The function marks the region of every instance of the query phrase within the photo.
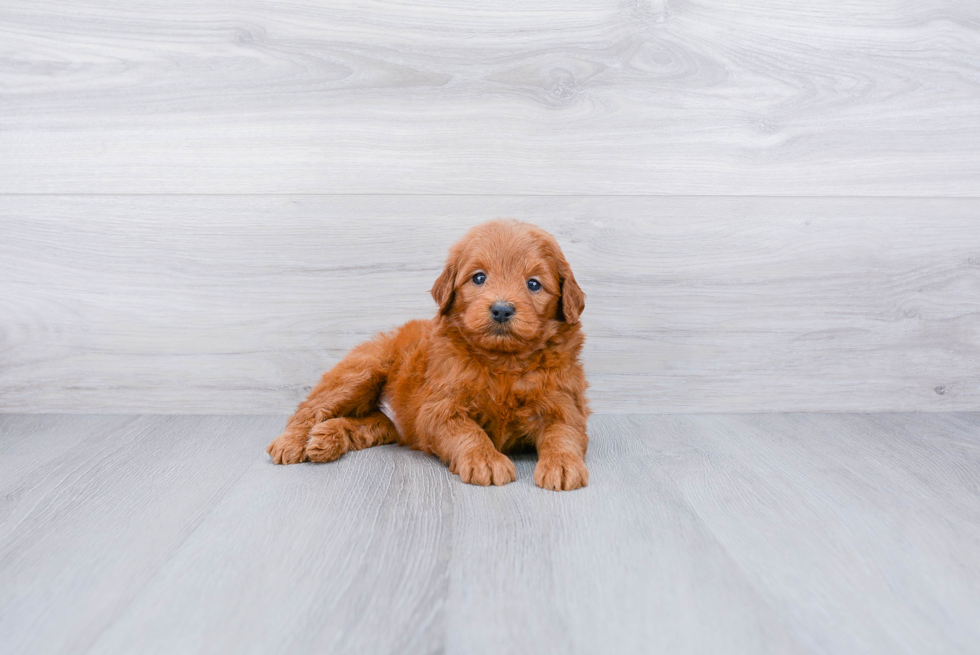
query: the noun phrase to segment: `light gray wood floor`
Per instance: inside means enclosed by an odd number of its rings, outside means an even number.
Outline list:
[[[7,653],[686,653],[977,653],[980,643],[980,414],[745,414],[729,415],[595,416],[591,422],[590,487],[562,495],[533,487],[534,455],[517,457],[518,481],[502,489],[465,486],[434,459],[397,447],[372,448],[328,465],[273,466],[262,450],[285,420],[278,416],[0,416],[0,651]]]

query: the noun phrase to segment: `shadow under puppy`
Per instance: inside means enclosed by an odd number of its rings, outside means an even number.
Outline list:
[[[534,482],[545,489],[570,490],[586,486],[589,475],[584,460],[587,446],[586,423],[590,412],[585,395],[587,385],[579,358],[585,337],[578,322],[586,299],[555,239],[539,227],[512,220],[496,220],[474,227],[450,249],[445,269],[430,290],[440,310],[432,320],[415,320],[356,347],[322,378],[267,450],[275,463],[330,462],[349,451],[394,442],[438,456],[464,483],[504,485],[516,479],[514,463],[503,453],[533,445],[538,454]]]

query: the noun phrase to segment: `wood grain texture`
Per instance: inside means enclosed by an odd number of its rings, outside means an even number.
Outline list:
[[[518,458],[518,481],[504,488],[506,494],[494,495],[460,484],[454,503],[454,537],[446,652],[487,655],[515,652],[554,653],[810,653],[779,617],[769,598],[759,594],[669,481],[652,469],[658,457],[652,440],[640,440],[628,419],[601,416],[590,421],[589,486],[581,493],[544,493],[533,484],[534,455]],[[654,416],[638,418],[656,430],[662,419]]]
[[[278,466],[262,455],[136,600],[93,647],[89,653],[191,653],[200,652],[283,653],[436,653],[444,632],[453,513],[450,488],[456,481],[436,458],[397,447],[378,447],[328,465]]]
[[[552,0],[536,3],[441,0],[425,3],[216,0],[201,3],[7,0],[0,9],[0,153],[0,193],[400,193],[876,195],[977,196],[980,182],[980,4],[949,0],[845,0],[837,2],[786,0]]]
[[[980,646],[980,566],[980,427],[976,416],[862,415],[771,415],[708,417],[671,416],[658,423],[640,418],[631,420],[638,440],[660,451],[655,474],[666,476],[761,596],[769,598],[781,621],[815,652],[846,653],[865,651],[924,653],[973,652]]]
[[[84,653],[200,524],[250,463],[264,456],[262,448],[282,420],[265,417],[89,417],[69,415],[58,417],[0,417],[0,521],[0,650],[6,653]]]
[[[371,334],[435,312],[428,292],[450,245],[468,226],[499,215],[531,220],[556,234],[589,298],[583,320],[588,337],[585,360],[594,406],[600,412],[970,410],[980,408],[980,199],[376,197],[7,196],[0,203],[0,411],[208,413],[290,413],[323,371]]]
[[[13,482],[3,479],[1,507],[22,515],[0,535],[0,642],[11,655],[62,653],[448,653],[747,653],[975,653],[980,639],[980,414],[819,414],[594,416],[590,423],[590,487],[568,494],[543,491],[533,486],[534,455],[517,457],[518,481],[501,489],[465,486],[433,458],[390,445],[349,454],[334,464],[278,467],[267,461],[261,447],[286,417],[144,417],[6,416],[0,419],[0,467],[7,471],[17,455],[3,444],[35,443],[39,452],[56,450],[56,461],[40,456]]]

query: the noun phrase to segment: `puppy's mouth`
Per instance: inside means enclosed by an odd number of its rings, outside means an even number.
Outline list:
[[[488,333],[494,336],[507,337],[513,336],[512,330],[509,325],[505,324],[494,324],[489,326]]]
[[[484,329],[474,334],[475,339],[473,343],[483,350],[490,352],[514,353],[523,349],[526,339],[508,324],[497,325],[486,325]]]

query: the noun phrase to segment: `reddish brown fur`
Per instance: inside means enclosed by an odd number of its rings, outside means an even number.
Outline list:
[[[539,228],[515,221],[496,220],[476,227],[451,248],[445,269],[430,290],[441,311],[431,320],[414,320],[355,348],[320,381],[267,450],[276,463],[329,462],[349,451],[387,443],[398,443],[436,455],[467,483],[503,485],[516,479],[514,464],[504,453],[524,445],[534,445],[540,457],[534,475],[537,486],[566,491],[585,486],[589,480],[584,458],[587,449],[586,422],[590,411],[584,394],[587,386],[579,356],[585,338],[578,322],[586,299],[554,238]],[[515,312],[505,329],[490,317],[490,305],[498,299],[514,303]],[[533,276],[543,285],[536,293],[528,289],[526,282]],[[379,408],[386,400],[399,428]],[[478,270],[488,276],[481,286],[472,281]]]

